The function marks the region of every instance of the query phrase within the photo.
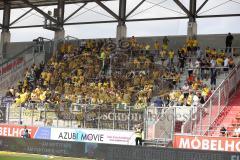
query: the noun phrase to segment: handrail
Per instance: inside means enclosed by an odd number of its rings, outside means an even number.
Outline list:
[[[220,84],[218,88],[220,88],[226,80],[228,80],[230,77],[231,76],[233,75],[235,70],[237,70],[237,69],[240,65],[240,64],[239,62],[237,66],[236,64],[236,66],[226,78],[223,82],[222,80],[221,86]],[[204,135],[209,131],[211,127],[217,119],[220,114],[222,111],[220,111],[218,116],[216,116],[216,117],[213,121],[209,126],[205,133],[202,135]],[[214,97],[213,96],[212,94],[209,99],[210,101],[210,98]],[[229,93],[230,95],[230,90]],[[214,90],[216,91],[218,90]],[[213,92],[215,93],[217,92]]]
[[[81,39],[71,36],[70,37],[69,35],[64,38],[66,39],[71,38],[76,40],[80,40]]]
[[[53,40],[48,38],[42,37],[38,37],[39,40],[39,38],[44,39],[49,41],[53,41]]]
[[[200,112],[203,111],[201,110],[209,107],[207,107],[208,105],[215,96],[217,96],[217,95],[219,91],[219,89],[221,89],[225,82],[229,81],[229,79],[239,67],[240,65],[240,63],[238,63],[235,67],[227,76],[221,83],[208,99],[202,106],[201,109],[200,109],[195,113],[193,114],[195,115],[202,116],[197,114],[202,114],[198,112]],[[224,108],[223,108],[216,117],[212,117],[213,119],[213,120],[209,125],[205,125],[199,124],[202,126],[207,126],[206,130],[204,131],[203,131],[202,135],[204,135],[208,132],[210,128],[214,123],[218,117],[221,112],[222,112]],[[183,132],[185,132],[187,128],[186,127],[191,124],[191,119],[190,119],[184,123],[183,128]],[[228,94],[227,92],[227,96],[229,96],[231,91],[230,90]],[[226,106],[225,104],[224,107]],[[235,85],[234,87],[236,87]]]
[[[202,109],[207,108],[208,105],[213,97],[217,95],[219,91],[226,81],[230,80],[229,79],[234,73],[238,68],[240,65],[240,61],[233,69],[220,84],[208,99],[201,107]],[[206,134],[204,133],[207,133],[210,128],[214,122],[215,122],[219,115],[218,114],[215,118],[213,117],[214,118],[213,122],[209,123],[211,124],[206,126],[208,126],[206,130],[207,131],[203,131],[205,132],[201,134],[204,135]],[[191,124],[191,119],[190,119],[184,123],[183,128],[185,132],[187,125]],[[195,113],[193,113],[197,115],[200,113],[197,113],[202,111],[200,110]],[[230,92],[230,90],[228,94],[227,96],[229,96]],[[222,111],[222,110],[218,113],[220,114]]]
[[[234,68],[227,76],[220,84],[208,99],[203,105],[202,107],[204,108],[205,105],[209,102],[210,102],[211,99],[214,95],[215,97],[216,92],[217,94],[218,89],[220,89],[220,88],[224,83],[227,79],[228,81],[228,79],[234,72],[237,67],[238,69],[238,67],[240,64],[239,62],[239,64],[234,67]]]

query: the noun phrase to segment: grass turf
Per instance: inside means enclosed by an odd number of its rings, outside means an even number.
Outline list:
[[[50,156],[42,155],[32,154],[20,153],[10,152],[0,151],[0,160],[88,160],[90,159],[78,158],[66,157]]]

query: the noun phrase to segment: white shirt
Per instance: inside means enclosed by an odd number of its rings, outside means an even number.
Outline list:
[[[197,60],[195,63],[196,68],[199,68],[200,66],[200,61]]]
[[[197,50],[197,57],[200,58],[201,58],[202,51],[201,50]]]
[[[240,135],[240,128],[235,128],[234,131],[234,133],[238,135],[239,133]]]
[[[216,61],[212,59],[210,62],[211,63],[211,67],[215,67],[216,65]]]
[[[227,57],[224,61],[224,67],[228,67],[229,61],[229,59]]]
[[[193,106],[197,106],[199,104],[200,100],[198,96],[196,95],[194,95],[193,98]]]
[[[189,90],[189,86],[188,85],[184,85],[182,88],[183,91],[186,92]]]
[[[188,65],[188,70],[193,70],[194,67],[192,62],[191,61]]]

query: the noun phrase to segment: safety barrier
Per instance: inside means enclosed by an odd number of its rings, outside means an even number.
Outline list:
[[[195,117],[195,119],[189,119],[183,126],[183,130],[182,128],[183,133],[191,133],[197,135],[204,135],[208,134],[208,131],[222,111],[224,110],[229,101],[231,97],[236,91],[240,81],[240,65],[237,65],[226,78],[217,88],[207,101],[206,101],[204,105],[197,108],[198,111],[194,113],[191,117]]]
[[[20,107],[12,106],[13,99],[9,101],[7,98],[2,104],[3,107],[7,108],[6,113],[6,123],[11,124],[21,124],[33,126],[40,126],[63,127],[67,127],[74,128],[78,127],[85,128],[110,129],[133,130],[135,126],[139,124],[143,124],[144,116],[144,109],[134,109],[134,107],[128,106],[117,106],[86,104],[80,104],[60,103],[59,105],[47,103],[26,103]]]

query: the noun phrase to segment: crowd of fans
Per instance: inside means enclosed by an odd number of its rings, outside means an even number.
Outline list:
[[[183,47],[178,49],[177,52],[169,48],[169,40],[165,36],[161,45],[158,40],[153,44],[139,43],[134,36],[128,40],[128,49],[121,53],[113,53],[110,47],[111,40],[100,41],[88,40],[80,46],[75,46],[71,44],[63,44],[59,50],[59,53],[53,56],[46,64],[42,63],[38,66],[34,64],[25,71],[25,77],[23,81],[19,81],[17,88],[11,88],[6,95],[16,97],[16,104],[20,105],[28,101],[35,102],[47,102],[57,104],[67,100],[72,103],[117,105],[121,104],[133,106],[136,108],[144,108],[153,102],[157,106],[179,105],[196,106],[205,102],[216,87],[216,79],[218,74],[222,72],[228,72],[229,68],[234,68],[234,63],[233,58],[229,56],[222,50],[219,52],[215,49],[207,47],[205,51],[201,50],[196,39],[191,39],[187,40]],[[187,78],[183,79],[184,72],[187,68],[188,72]],[[166,84],[163,88],[159,87],[161,83]],[[207,80],[211,82],[209,87]],[[183,82],[181,87],[181,80]]]

